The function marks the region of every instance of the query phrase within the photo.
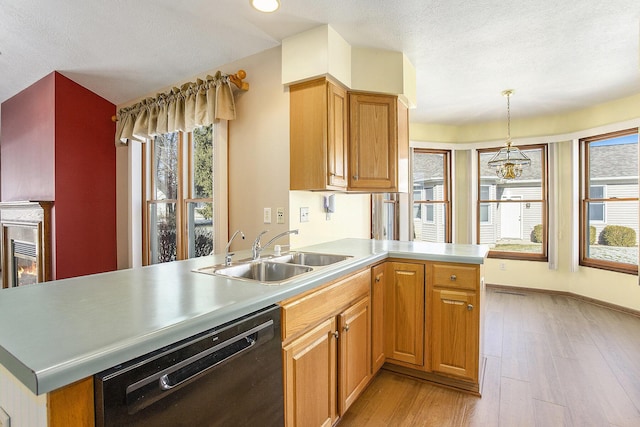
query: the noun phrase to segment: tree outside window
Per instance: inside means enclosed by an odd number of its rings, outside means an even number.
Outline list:
[[[155,137],[153,141],[147,144],[144,168],[145,173],[146,207],[144,211],[145,225],[145,265],[208,255],[213,251],[214,244],[213,223],[213,126],[196,128],[192,133],[176,132]]]

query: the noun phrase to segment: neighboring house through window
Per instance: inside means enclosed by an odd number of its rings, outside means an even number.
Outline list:
[[[478,150],[477,201],[477,243],[490,245],[489,256],[495,258],[536,260],[547,261],[548,222],[547,183],[547,145],[532,145],[518,147],[531,159],[531,165],[524,169],[521,177],[511,180],[504,180],[497,177],[495,171],[488,166],[488,161],[501,148],[495,148]]]
[[[413,239],[417,241],[436,242],[451,242],[452,229],[451,224],[452,215],[450,198],[451,178],[451,151],[445,150],[413,149],[412,158],[412,179],[413,189],[412,193],[413,215]]]
[[[581,172],[580,177],[580,265],[633,274],[638,274],[638,129],[627,130],[580,139]]]

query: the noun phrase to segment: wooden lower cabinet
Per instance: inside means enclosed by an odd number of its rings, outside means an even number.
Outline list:
[[[339,315],[339,348],[339,363],[338,367],[339,381],[339,412],[342,416],[365,388],[371,377],[371,356],[370,298],[366,297]]]
[[[477,326],[479,322],[479,311],[477,307],[477,294],[471,291],[444,289],[433,289],[431,306],[432,314],[431,336],[432,340],[432,371],[474,381],[478,380],[478,366],[479,354]]]
[[[283,346],[285,401],[285,423],[286,427],[313,426],[329,426],[335,423],[364,390],[371,379],[371,312],[370,287],[371,279],[370,268],[328,285],[316,291],[304,294],[281,303],[283,314]]]
[[[336,405],[336,379],[337,375],[336,330],[336,320],[332,317],[293,341],[283,348],[284,356],[285,426],[331,426],[337,418]]]
[[[383,365],[385,361],[384,336],[384,330],[385,326],[384,317],[384,297],[386,277],[386,262],[372,267],[371,300],[371,360],[372,374],[375,374]]]
[[[424,364],[425,297],[424,264],[397,262],[388,262],[386,275],[384,300],[385,306],[385,340],[385,355],[388,362],[395,363],[399,362],[403,364],[420,367]]]

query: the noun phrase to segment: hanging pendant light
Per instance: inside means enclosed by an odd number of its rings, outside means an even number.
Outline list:
[[[516,147],[512,145],[510,130],[510,97],[514,91],[512,90],[506,90],[502,92],[503,96],[507,97],[507,104],[508,134],[506,143],[506,147],[499,150],[488,162],[489,167],[494,168],[498,177],[502,179],[509,180],[518,178],[521,176],[524,167],[530,166],[531,160],[522,152]]]

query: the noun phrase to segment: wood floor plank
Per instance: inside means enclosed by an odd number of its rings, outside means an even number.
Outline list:
[[[554,361],[550,351],[546,335],[538,333],[526,333],[527,355],[529,361],[531,392],[534,399],[544,401],[558,405],[564,406],[566,402],[562,390],[559,378]]]
[[[526,381],[517,380],[506,377],[502,377],[501,382],[501,389],[499,425],[504,426],[512,426],[525,427],[534,426],[534,415],[533,400],[531,393],[530,384]]]
[[[543,401],[537,399],[533,399],[533,403],[535,422],[535,427],[568,427],[572,426],[570,414],[568,410],[565,406],[555,404]]]

